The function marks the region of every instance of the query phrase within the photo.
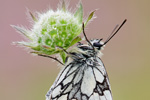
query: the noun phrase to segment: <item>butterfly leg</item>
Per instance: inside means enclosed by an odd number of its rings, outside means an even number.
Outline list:
[[[34,53],[38,55],[39,56],[47,57],[52,59],[58,62],[63,65],[64,65],[62,62],[55,57],[50,56],[42,54],[41,54],[38,52],[32,52],[30,53]]]

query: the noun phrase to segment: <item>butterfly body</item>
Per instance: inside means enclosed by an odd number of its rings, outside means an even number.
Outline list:
[[[75,48],[70,51],[68,55],[69,56],[65,66],[60,73],[52,87],[50,89],[46,96],[47,96],[47,100],[112,100],[111,92],[107,74],[103,63],[102,62],[99,56],[100,52],[95,47],[95,51],[90,45],[77,45],[79,46]],[[92,45],[94,44],[91,41]]]

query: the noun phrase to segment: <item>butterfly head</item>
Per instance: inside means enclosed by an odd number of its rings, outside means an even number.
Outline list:
[[[100,50],[103,50],[104,42],[103,44],[102,39],[93,39],[91,40],[90,40],[88,44],[84,44],[80,43],[76,46],[80,49],[77,50],[81,52],[79,53],[85,54],[89,56],[92,56],[99,53]]]
[[[90,42],[95,49],[100,50],[101,50],[101,49],[104,45],[105,44],[101,41],[104,39],[92,39],[94,40],[90,40]]]

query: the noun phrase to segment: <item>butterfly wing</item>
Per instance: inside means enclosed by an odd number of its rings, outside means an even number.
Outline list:
[[[75,61],[68,64],[60,73],[58,77],[53,85],[48,92],[46,96],[47,98],[47,100],[112,100],[111,92],[107,74],[103,64],[101,60],[98,58],[97,57],[94,61],[89,59],[85,62],[75,62]]]
[[[71,93],[74,92],[70,90],[74,90],[75,91],[77,87],[73,86],[73,84],[76,84],[72,82],[74,81],[75,82],[74,80],[76,80],[76,83],[79,82],[77,81],[81,79],[77,78],[79,79],[75,79],[75,77],[75,75],[76,77],[78,73],[79,76],[77,77],[82,77],[84,75],[81,75],[77,72],[82,69],[78,67],[81,67],[75,63],[70,63],[65,67],[63,67],[65,68],[61,71],[56,80],[48,92],[46,96],[47,99],[45,100],[71,100],[67,98],[69,98],[69,95],[71,99]]]
[[[92,99],[90,100],[112,100],[112,95],[110,86],[108,76],[106,70],[104,66],[104,64],[103,64],[101,59],[97,57],[95,61],[96,62],[97,62],[95,66],[93,68],[93,72],[95,77],[96,85],[96,89],[95,87],[93,97],[91,96]],[[95,99],[98,98],[99,97],[99,99]]]

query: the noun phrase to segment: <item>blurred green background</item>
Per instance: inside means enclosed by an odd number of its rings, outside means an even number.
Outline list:
[[[89,38],[102,38],[105,40],[109,35],[116,24],[120,24],[125,18],[128,20],[127,22],[119,32],[107,45],[103,51],[104,55],[102,59],[105,64],[109,77],[112,89],[114,100],[149,100],[150,96],[150,91],[150,52],[150,1],[148,0],[111,0],[82,0],[84,8],[84,16],[86,17],[92,10],[97,9],[96,14],[97,18],[90,23],[86,29],[86,33]],[[24,40],[24,38],[15,31],[9,24],[18,25],[22,25],[30,28],[31,26],[26,15],[27,9],[25,8],[29,8],[32,12],[37,11],[41,12],[45,11],[50,8],[56,9],[59,2],[59,0],[0,0],[0,58],[0,100],[45,100],[45,95],[54,81],[60,69],[57,63],[58,62],[54,62],[50,59],[36,56],[31,56],[26,49],[18,47],[11,45],[11,42],[16,41]],[[79,0],[70,0],[70,6],[68,7],[75,8]]]

